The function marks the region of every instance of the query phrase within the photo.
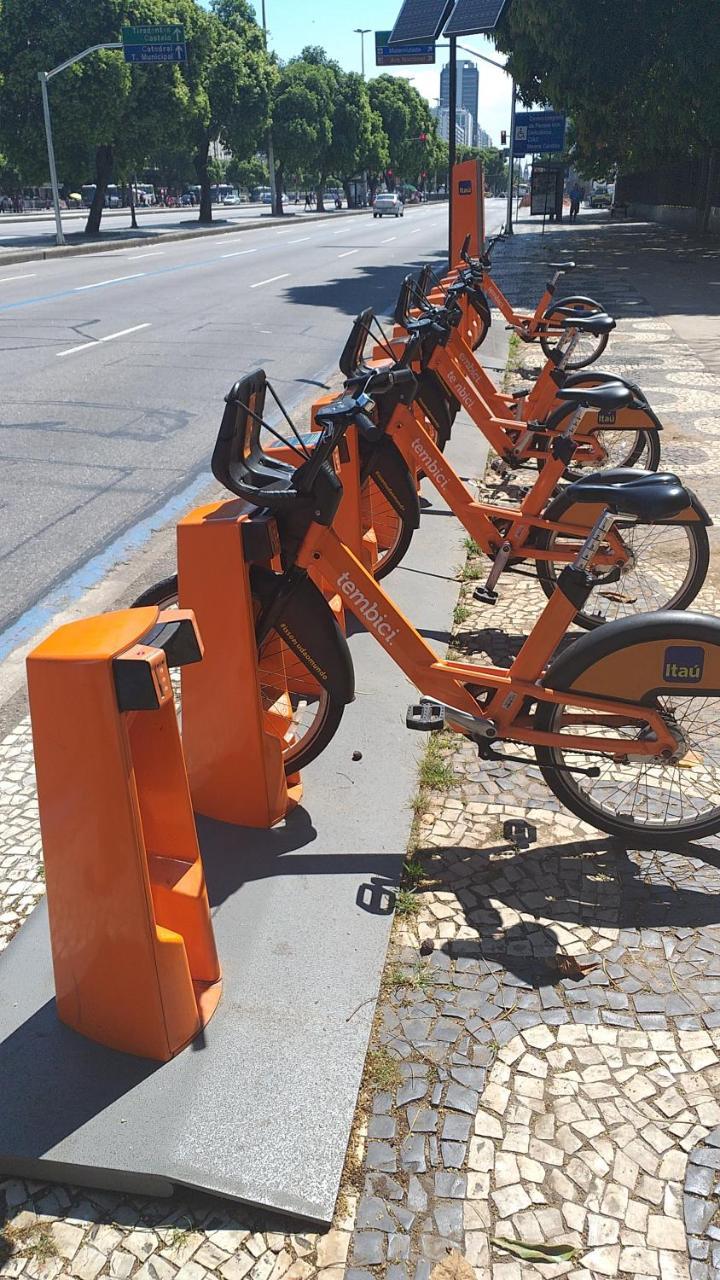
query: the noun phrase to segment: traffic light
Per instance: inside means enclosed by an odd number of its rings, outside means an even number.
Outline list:
[[[503,130],[501,133],[501,146],[507,146],[507,131]]]
[[[423,143],[427,141],[427,134],[422,132],[419,136],[419,141]]]

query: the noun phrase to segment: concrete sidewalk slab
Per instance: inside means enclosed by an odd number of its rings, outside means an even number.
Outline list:
[[[62,1028],[55,1016],[45,906],[39,907],[0,959],[0,989],[13,995],[0,1006],[0,1173],[161,1195],[178,1183],[329,1224],[335,1207],[389,935],[396,884],[408,835],[421,741],[406,732],[403,719],[414,689],[366,632],[350,640],[359,693],[330,749],[306,772],[304,804],[282,827],[270,832],[240,830],[201,820],[200,834],[225,984],[222,1006],[202,1037],[174,1061],[163,1066],[107,1051]],[[457,592],[455,570],[462,559],[462,531],[432,491],[410,554],[391,580],[393,596],[443,653]],[[478,475],[484,466],[483,442],[476,429],[460,424],[450,449],[461,474]]]

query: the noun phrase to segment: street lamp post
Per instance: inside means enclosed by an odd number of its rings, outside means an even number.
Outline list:
[[[92,46],[73,56],[49,71],[39,71],[38,75],[41,85],[44,119],[50,176],[56,225],[56,243],[60,246],[65,244],[59,200],[59,189],[57,177],[49,102],[47,85],[51,78],[93,53],[102,50],[116,50],[124,48],[121,42],[104,42]]]
[[[359,34],[361,38],[361,58],[362,78],[365,79],[365,35],[370,33],[371,29],[365,29],[357,28],[353,30],[355,34]]]
[[[271,194],[271,205],[272,215],[276,214],[277,204],[277,195],[273,140],[271,127],[268,127],[266,143],[268,160],[270,190]],[[262,0],[262,20],[265,48],[267,51],[267,32],[266,9],[266,0]]]

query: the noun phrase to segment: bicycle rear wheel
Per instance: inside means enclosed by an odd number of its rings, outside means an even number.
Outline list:
[[[277,631],[272,630],[258,653],[258,667],[261,702],[267,730],[282,739],[285,774],[292,774],[305,768],[325,749],[339,727],[346,702],[323,687],[311,672],[289,648]],[[164,610],[178,607],[178,578],[174,575],[150,588],[134,602],[134,607],[156,606]],[[178,715],[182,715],[180,683],[173,681]],[[253,596],[257,614],[261,603]]]
[[[709,541],[705,526],[700,521],[686,524],[615,524],[615,531],[619,534],[631,556],[616,581],[600,581],[575,621],[588,631],[610,622],[642,613],[687,609],[702,589],[709,567]],[[537,574],[543,591],[549,599],[554,593],[563,565],[552,561],[536,561]],[[579,551],[580,539],[553,531],[540,531],[536,544],[547,549],[572,548]],[[550,507],[546,513],[549,518],[553,518]]]
[[[671,760],[633,756],[633,744],[649,740],[648,729],[630,709],[627,724],[604,724],[596,713],[539,702],[533,726],[539,731],[562,734],[568,741],[568,747],[535,747],[535,755],[546,783],[563,805],[590,825],[639,845],[677,843],[712,835],[720,829],[720,623],[702,615],[684,617],[667,613],[658,618],[634,620],[582,638],[548,668],[543,684],[556,690],[573,690],[658,710],[678,739],[678,749]],[[627,754],[623,759],[587,753],[572,747],[573,736],[588,735],[627,742]],[[599,768],[599,777],[590,777],[572,770]],[[692,673],[678,682],[677,670]]]

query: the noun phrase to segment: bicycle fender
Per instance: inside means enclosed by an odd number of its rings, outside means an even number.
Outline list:
[[[325,597],[311,579],[307,578],[297,586],[286,602],[275,626],[276,630],[288,647],[325,689],[337,699],[347,704],[355,700],[355,684],[353,662],[347,642]],[[252,589],[263,608],[269,605],[276,595],[278,575],[263,566],[252,565],[250,571]]]
[[[575,311],[579,304],[587,304],[597,308],[601,311],[605,310],[595,299],[581,295],[569,295],[568,297],[559,299],[553,302],[543,315],[547,316],[550,312],[569,307],[571,313]]]
[[[364,441],[360,441],[361,469],[363,477],[371,475],[374,482],[397,513],[414,528],[418,528],[420,523],[420,508],[417,488],[403,456],[392,440],[385,438],[377,445],[368,447]]]
[[[657,693],[667,695],[673,692],[705,694],[720,692],[720,622],[710,615],[686,614],[676,611],[663,611],[614,621],[577,639],[564,653],[552,660],[542,680],[543,686],[564,692],[573,691],[621,701],[651,701]]]
[[[619,382],[627,387],[647,414],[656,430],[663,431],[663,425],[649,404],[641,388],[632,380],[616,375],[605,373],[600,371],[592,373],[585,370],[581,370],[565,375],[560,385],[566,388],[582,386],[604,385],[608,383]]]
[[[492,323],[492,316],[490,307],[485,294],[479,287],[473,287],[468,293],[468,299],[472,307],[480,317],[487,330],[490,330]]]

